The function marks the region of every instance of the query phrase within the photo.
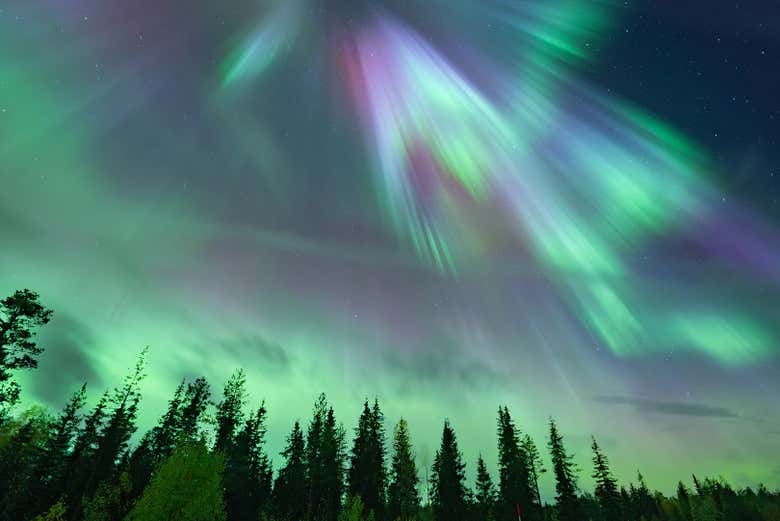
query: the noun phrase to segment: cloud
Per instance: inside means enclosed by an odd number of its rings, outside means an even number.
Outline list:
[[[51,322],[41,330],[38,343],[44,350],[33,380],[33,391],[37,398],[56,407],[60,407],[64,401],[63,392],[70,393],[86,381],[91,389],[103,390],[104,383],[87,353],[96,347],[96,341],[91,329],[84,323],[73,316],[57,310]]]
[[[660,401],[635,397],[623,396],[599,396],[594,399],[595,401],[606,404],[625,405],[633,406],[636,411],[640,413],[649,413],[696,417],[721,418],[742,418],[738,414],[726,408],[694,403],[667,401]]]
[[[291,362],[287,352],[278,344],[270,341],[259,335],[253,334],[248,334],[218,339],[212,343],[219,347],[225,352],[237,359],[258,359],[265,365],[278,371],[282,370],[285,371],[289,369]]]

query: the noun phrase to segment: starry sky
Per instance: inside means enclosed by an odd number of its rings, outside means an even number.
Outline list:
[[[461,0],[240,0],[228,3],[189,1],[12,0],[0,9],[0,291],[33,288],[57,314],[39,337],[46,351],[36,372],[22,376],[25,402],[57,406],[84,379],[95,394],[118,381],[145,344],[151,347],[140,426],[151,426],[180,378],[205,375],[217,389],[236,367],[246,368],[252,402],[268,401],[270,452],[277,454],[295,418],[305,419],[318,392],[326,391],[340,420],[351,429],[365,397],[379,397],[390,427],[402,415],[408,419],[420,466],[430,465],[444,417],[452,420],[471,472],[479,452],[495,463],[495,410],[507,403],[521,427],[543,445],[547,417],[554,416],[583,469],[588,467],[589,434],[599,437],[620,480],[630,480],[640,468],[651,486],[667,491],[691,473],[724,476],[736,483],[780,486],[780,466],[766,456],[780,447],[780,14],[770,2],[657,2]],[[546,476],[541,491],[550,499],[554,483]]]

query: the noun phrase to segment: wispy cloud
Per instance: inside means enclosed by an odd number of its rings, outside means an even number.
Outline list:
[[[632,406],[637,412],[644,413],[650,413],[696,417],[721,418],[742,418],[739,414],[727,408],[695,403],[668,401],[660,401],[642,398],[626,396],[600,396],[595,398],[595,401],[606,404],[625,405]]]

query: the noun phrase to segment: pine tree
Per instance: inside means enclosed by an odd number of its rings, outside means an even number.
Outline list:
[[[475,487],[475,505],[479,521],[489,521],[494,519],[494,512],[496,497],[496,491],[489,473],[485,465],[483,458],[479,454],[477,465],[477,475]]]
[[[112,481],[118,477],[116,473],[118,463],[125,455],[129,441],[136,429],[136,421],[140,399],[140,383],[145,376],[145,365],[148,348],[144,348],[139,356],[133,369],[125,378],[121,388],[116,388],[110,401],[113,408],[98,438],[91,473],[85,484],[84,497],[90,498],[100,483]]]
[[[677,497],[680,508],[681,516],[683,521],[693,521],[691,509],[690,493],[685,485],[680,481],[677,488]]]
[[[525,433],[521,441],[521,449],[526,453],[530,469],[529,476],[530,474],[531,482],[538,506],[542,504],[539,486],[539,478],[547,471],[545,467],[538,449],[531,436]]]
[[[53,311],[44,307],[39,301],[39,295],[28,289],[22,289],[0,301],[0,426],[5,422],[9,411],[19,400],[20,388],[17,382],[12,380],[13,370],[28,369],[37,367],[37,358],[43,350],[34,340],[38,328],[48,323],[52,317]]]
[[[648,520],[651,519],[658,514],[658,510],[651,494],[640,471],[638,473],[638,487],[633,489],[632,502],[636,507],[636,513],[638,519],[643,517]]]
[[[306,497],[307,489],[306,477],[307,471],[305,457],[305,446],[304,437],[298,421],[296,421],[290,434],[287,439],[287,445],[281,454],[285,460],[285,464],[280,469],[273,490],[274,511],[278,519],[291,521],[304,519],[307,504],[301,500]]]
[[[385,448],[383,416],[376,400],[372,409],[366,399],[355,433],[353,448],[351,452],[351,462],[348,474],[348,487],[349,495],[353,497],[360,497],[364,509],[368,512],[373,512],[380,519],[384,510],[386,478],[385,462]]]
[[[596,482],[595,495],[599,502],[604,521],[621,521],[621,515],[618,490],[616,481],[612,476],[608,465],[608,461],[598,445],[594,436],[592,440],[593,459],[594,469],[593,476]]]
[[[432,468],[431,490],[432,494],[431,500],[435,519],[439,521],[446,521],[466,518],[468,509],[467,500],[468,494],[465,483],[465,464],[462,460],[462,455],[458,448],[455,433],[448,420],[445,420],[440,448],[436,452]]]
[[[81,510],[82,501],[90,475],[93,469],[100,439],[100,433],[103,429],[107,416],[107,408],[109,401],[109,393],[105,392],[85,419],[84,424],[77,437],[73,449],[67,459],[65,477],[65,494],[70,519],[78,519]]]
[[[235,442],[228,452],[224,477],[224,481],[227,509],[227,517],[232,520],[257,519],[266,509],[271,491],[271,476],[272,472],[270,461],[263,449],[266,431],[265,420],[267,410],[262,403],[258,410],[248,418],[236,437]]]
[[[187,384],[187,389],[181,406],[179,432],[179,443],[187,443],[199,441],[201,434],[200,427],[211,396],[211,390],[209,385],[204,377],[200,377]]]
[[[238,369],[227,381],[223,390],[223,399],[217,406],[217,411],[216,415],[217,427],[214,448],[226,454],[231,448],[234,442],[238,430],[244,422],[244,415],[243,408],[246,401],[245,378],[245,374],[242,369]]]
[[[549,437],[548,446],[550,451],[556,483],[556,507],[559,521],[580,521],[583,517],[577,496],[576,469],[572,456],[567,453],[563,444],[563,437],[559,432],[552,417],[549,421]]]
[[[67,469],[68,457],[73,447],[82,418],[80,411],[83,407],[86,399],[86,383],[74,393],[66,404],[59,416],[49,427],[41,456],[35,464],[33,471],[35,476],[34,482],[30,484],[31,493],[37,498],[38,506],[49,506],[58,500],[64,489]]]
[[[499,496],[496,513],[498,521],[507,521],[516,519],[518,510],[521,510],[523,519],[533,521],[540,519],[541,513],[540,505],[536,502],[536,494],[532,485],[529,457],[520,444],[520,434],[511,418],[507,407],[500,407],[498,413],[498,442],[499,464]]]
[[[344,470],[345,458],[343,429],[336,424],[334,412],[328,405],[325,395],[321,394],[315,404],[312,419],[308,427],[306,444],[307,486],[307,516],[310,521],[335,521],[341,506],[341,500],[344,490]]]
[[[406,421],[402,417],[396,426],[393,437],[393,455],[391,463],[390,483],[388,487],[388,514],[391,521],[398,520],[405,521],[414,519],[419,511],[420,501],[418,487],[419,480],[413,454]]]

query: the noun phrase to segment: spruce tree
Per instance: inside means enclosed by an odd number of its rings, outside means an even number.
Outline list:
[[[53,311],[44,307],[39,301],[39,295],[29,289],[18,290],[12,295],[0,300],[0,426],[7,419],[7,415],[10,410],[19,400],[20,388],[17,382],[12,380],[14,370],[37,368],[37,358],[43,350],[34,340],[38,328],[48,323],[52,317]]]
[[[86,384],[83,384],[71,397],[56,420],[49,427],[41,456],[36,463],[33,471],[35,475],[34,483],[30,485],[31,491],[37,499],[39,505],[49,506],[58,500],[64,489],[69,454],[75,442],[82,419],[81,410],[85,404],[86,396]]]
[[[187,443],[199,441],[201,434],[201,423],[203,422],[205,412],[208,406],[211,395],[211,390],[207,380],[203,377],[199,377],[188,384],[181,407],[179,431],[179,443]]]
[[[381,518],[384,510],[386,478],[383,416],[376,400],[372,409],[366,399],[355,433],[348,474],[348,487],[349,495],[353,497],[359,497],[366,512],[374,512],[377,518]]]
[[[522,517],[527,521],[535,521],[541,518],[541,510],[536,498],[536,494],[532,485],[529,456],[520,444],[520,434],[513,421],[507,407],[500,407],[498,413],[498,442],[499,464],[499,495],[496,514],[498,521],[508,521],[516,519],[518,510],[522,511]]]
[[[556,484],[556,508],[559,521],[580,521],[583,517],[577,495],[576,468],[572,456],[567,453],[563,444],[563,437],[559,432],[552,417],[549,421],[549,438],[548,445],[550,452]]]
[[[690,494],[686,486],[680,481],[677,488],[677,498],[680,509],[682,521],[693,521],[691,509],[691,505]]]
[[[244,420],[243,408],[246,402],[245,375],[243,369],[238,369],[231,376],[226,383],[223,390],[223,398],[217,405],[216,419],[217,425],[214,449],[226,454],[231,448],[235,440],[236,435]]]
[[[69,519],[78,519],[82,504],[82,500],[90,474],[93,468],[100,438],[100,433],[103,429],[107,416],[107,408],[109,401],[109,393],[105,392],[85,419],[76,439],[73,449],[67,459],[65,476],[65,494]]]
[[[131,437],[136,429],[136,421],[139,403],[141,398],[140,384],[145,375],[145,367],[148,348],[144,348],[139,356],[133,369],[125,378],[122,387],[115,389],[109,402],[113,407],[98,438],[92,469],[84,491],[84,496],[88,498],[93,494],[100,483],[111,481],[118,477],[116,473],[120,459],[124,457]]]
[[[529,434],[524,434],[521,441],[521,448],[527,456],[528,462],[530,467],[529,472],[532,488],[534,494],[538,505],[542,504],[539,485],[539,480],[542,474],[546,473],[547,469],[545,467],[537,446]]]
[[[432,467],[431,490],[431,501],[435,519],[439,521],[447,521],[459,519],[463,519],[467,516],[468,508],[467,500],[468,494],[465,483],[465,464],[462,460],[462,455],[459,451],[455,433],[448,420],[444,421],[441,444],[435,455]]]
[[[592,444],[594,471],[592,475],[596,482],[595,495],[598,500],[604,521],[621,521],[621,517],[620,500],[616,481],[612,476],[609,468],[607,459],[593,436]]]
[[[494,519],[494,512],[496,497],[496,491],[489,473],[481,455],[479,455],[477,465],[477,474],[475,488],[475,501],[476,513],[480,521],[489,521]]]
[[[325,395],[321,394],[315,404],[312,419],[308,427],[306,449],[307,479],[307,511],[309,521],[335,521],[341,506],[341,499],[345,490],[344,477],[345,454],[344,445],[344,431],[336,422],[333,410],[328,404]]]
[[[307,471],[305,457],[305,443],[303,433],[297,420],[287,440],[287,445],[281,453],[285,461],[284,465],[280,468],[273,490],[273,509],[277,519],[291,521],[304,519],[306,511],[306,504],[305,500],[307,491]]]
[[[266,431],[265,420],[267,410],[262,403],[257,411],[248,417],[244,425],[235,438],[235,442],[227,452],[224,480],[228,520],[257,519],[266,510],[271,491],[271,464],[263,449]]]
[[[638,519],[643,517],[648,520],[651,519],[659,513],[654,500],[645,482],[643,475],[638,471],[638,486],[633,491],[632,498],[632,502],[635,506],[636,515]]]
[[[399,520],[404,521],[415,519],[419,511],[420,501],[418,487],[419,480],[413,454],[406,421],[401,417],[394,431],[393,438],[393,454],[391,463],[390,482],[388,489],[388,514],[391,521]]]

